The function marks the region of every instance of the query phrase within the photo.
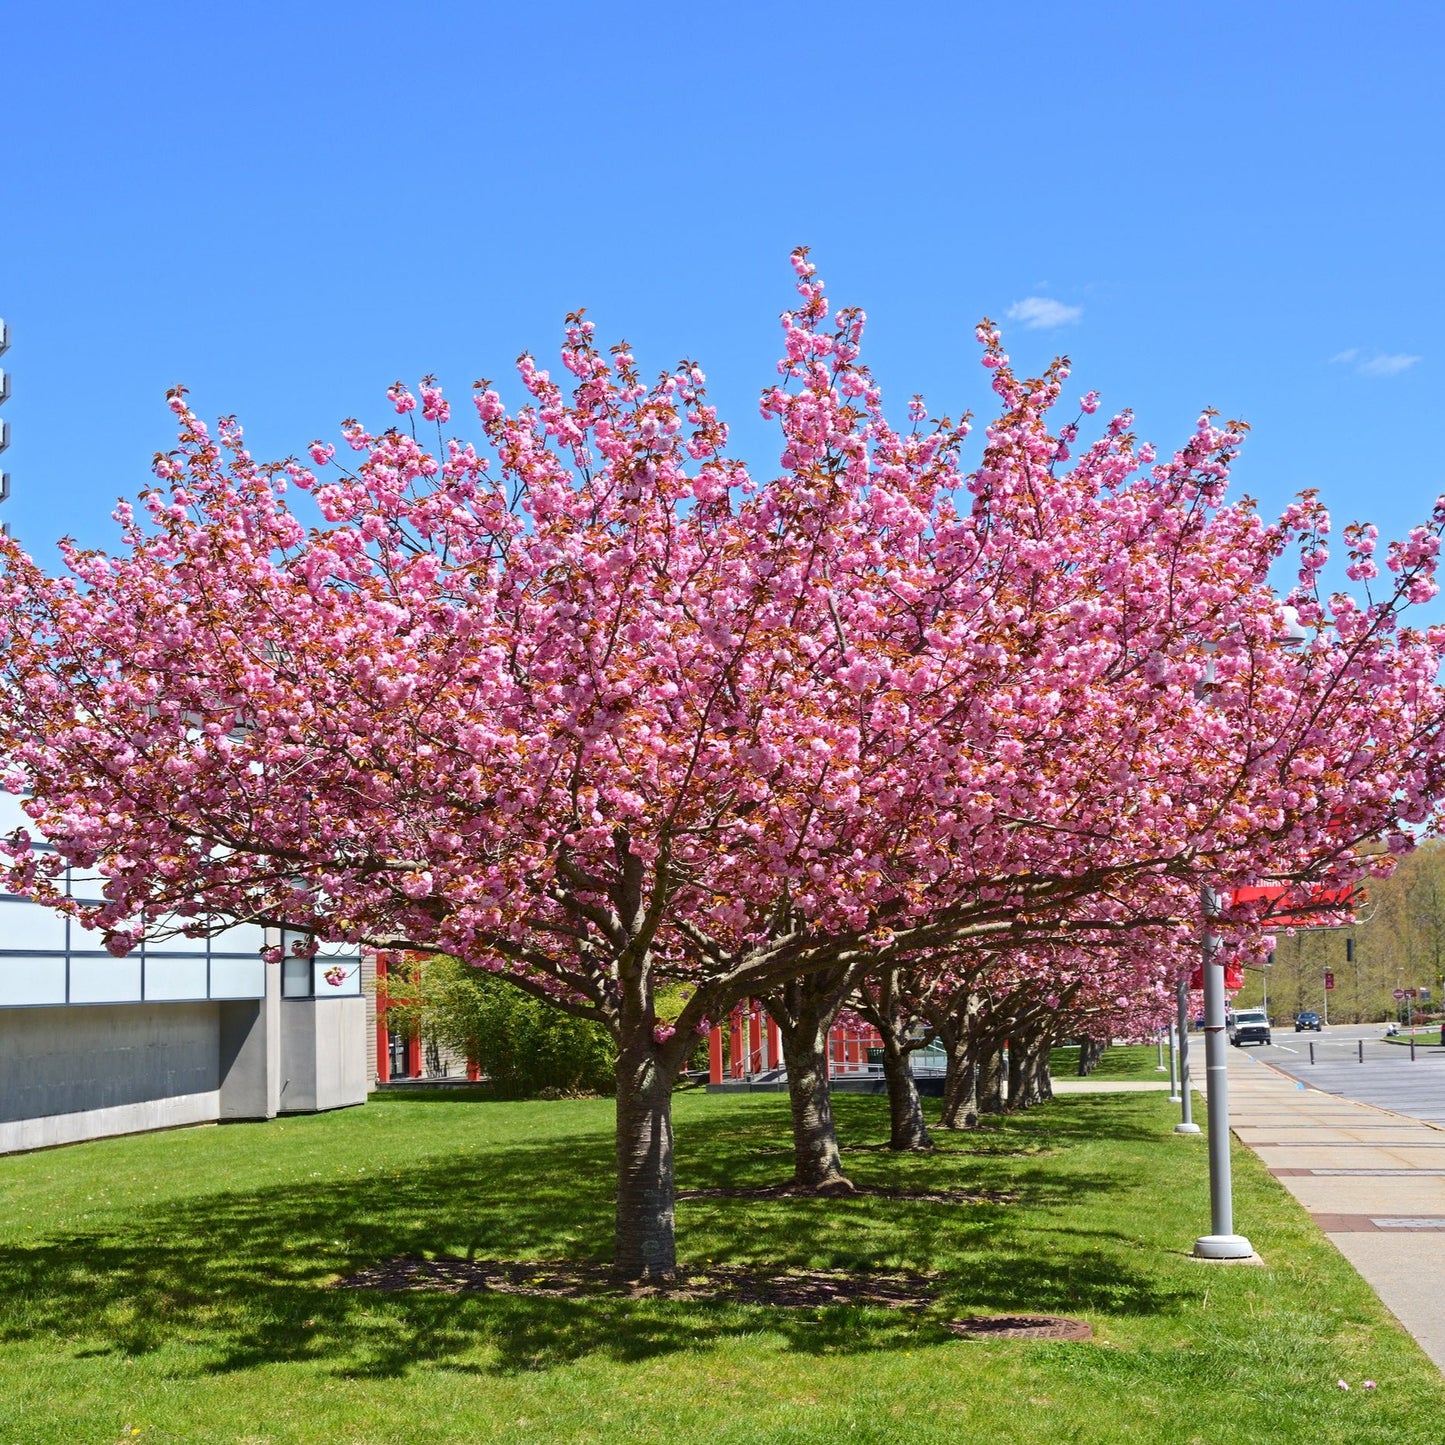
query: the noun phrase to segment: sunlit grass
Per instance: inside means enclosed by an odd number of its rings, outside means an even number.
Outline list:
[[[432,1442],[509,1440],[904,1441],[1435,1441],[1445,1409],[1445,1382],[1252,1155],[1237,1158],[1238,1218],[1268,1262],[1266,1269],[1199,1266],[1185,1252],[1208,1218],[1203,1142],[1172,1135],[1173,1112],[1159,1095],[1076,1095],[973,1134],[939,1135],[948,1151],[925,1157],[854,1152],[846,1165],[860,1183],[1013,1191],[1013,1205],[940,1205],[902,1200],[724,1199],[682,1203],[678,1239],[684,1261],[937,1272],[938,1304],[921,1315],[839,1306],[819,1311],[613,1298],[572,1301],[501,1295],[384,1294],[330,1289],[338,1275],[403,1254],[605,1259],[611,1228],[612,1106],[606,1101],[503,1104],[468,1098],[380,1096],[363,1110],[263,1124],[177,1131],[0,1160],[0,1441]],[[786,1098],[689,1093],[677,1097],[679,1181],[683,1187],[777,1183],[788,1171]],[[1090,1345],[971,1344],[946,1332],[948,1318],[992,1311],[1063,1313],[1088,1318],[1097,1334]],[[837,1100],[844,1146],[886,1139],[886,1100],[848,1095]],[[1339,1378],[1378,1381],[1374,1393],[1338,1391]]]
[[[1134,1081],[1167,1082],[1168,1054],[1164,1055],[1165,1072],[1159,1071],[1159,1051],[1153,1043],[1145,1045],[1113,1045],[1106,1050],[1089,1075],[1088,1079],[1099,1082]],[[1077,1046],[1065,1046],[1051,1051],[1051,1070],[1055,1079],[1067,1081],[1076,1078],[1079,1053]],[[1202,1069],[1202,1037],[1191,1036],[1191,1065],[1197,1070]]]

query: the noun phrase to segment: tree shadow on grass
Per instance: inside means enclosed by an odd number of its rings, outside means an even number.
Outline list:
[[[958,1206],[878,1199],[691,1200],[678,1209],[681,1260],[788,1267],[937,1272],[938,1305],[922,1313],[843,1305],[816,1310],[616,1296],[563,1299],[515,1295],[336,1290],[335,1278],[402,1256],[446,1255],[486,1259],[606,1259],[611,1247],[614,1151],[609,1137],[594,1131],[428,1156],[385,1173],[312,1179],[303,1186],[226,1187],[113,1215],[103,1227],[0,1253],[0,1342],[52,1338],[60,1352],[133,1356],[180,1348],[192,1356],[183,1368],[225,1372],[279,1362],[309,1363],[338,1374],[387,1378],[427,1365],[491,1373],[544,1368],[594,1355],[630,1362],[766,1329],[802,1353],[877,1351],[947,1337],[943,1320],[976,1311],[1148,1314],[1171,1308],[1151,1277],[1129,1267],[1104,1233],[1069,1232],[1055,1218],[1060,1205],[1121,1187],[1106,1175],[1073,1171],[1063,1183],[1043,1165],[956,1155],[867,1162],[880,1181],[906,1175],[944,1189],[1008,1178],[1018,1204]],[[750,1135],[777,1132],[778,1119],[690,1109],[681,1122],[680,1183],[691,1188],[756,1169]],[[878,1128],[875,1108],[848,1111],[847,1127]],[[480,1101],[444,1098],[439,1108],[477,1107]]]

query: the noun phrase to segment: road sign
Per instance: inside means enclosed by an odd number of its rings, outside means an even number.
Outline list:
[[[1324,974],[1324,986],[1326,990],[1333,990],[1335,986],[1335,981],[1333,971],[1326,971]]]
[[[1407,995],[1405,990],[1401,988],[1397,988],[1392,991],[1393,998],[1398,1001],[1404,999]]]

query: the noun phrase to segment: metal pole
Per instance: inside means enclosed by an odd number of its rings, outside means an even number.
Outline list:
[[[1156,1031],[1157,1058],[1156,1071],[1161,1072],[1165,1071],[1164,1056],[1164,1030],[1161,1025]]]
[[[1308,1046],[1309,1050],[1309,1060],[1312,1066],[1315,1064],[1315,1046],[1313,1041],[1311,1041]]]
[[[1188,1025],[1189,988],[1186,980],[1180,980],[1176,990],[1176,1007],[1179,1044],[1179,1090],[1181,1098],[1181,1122],[1175,1126],[1175,1133],[1196,1134],[1201,1132],[1200,1127],[1192,1121],[1192,1097],[1189,1052]]]
[[[1358,1060],[1362,1065],[1364,1061],[1363,1048],[1363,1040],[1362,1038],[1356,1042],[1358,1042]]]
[[[1169,1063],[1170,1087],[1169,1102],[1174,1103],[1179,1102],[1176,1067],[1176,1049],[1174,1025],[1172,1020],[1169,1025]]]
[[[1200,890],[1203,919],[1202,960],[1205,1014],[1206,1081],[1211,1208],[1211,1234],[1195,1240],[1194,1255],[1208,1259],[1250,1258],[1255,1253],[1249,1239],[1234,1233],[1227,1068],[1224,969],[1219,957],[1219,942],[1212,932],[1212,920],[1218,915],[1218,899],[1207,884]]]

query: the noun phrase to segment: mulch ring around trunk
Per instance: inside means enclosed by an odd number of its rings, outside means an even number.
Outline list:
[[[831,1270],[788,1270],[776,1272],[754,1267],[715,1265],[700,1271],[683,1271],[675,1283],[664,1285],[620,1284],[612,1278],[609,1266],[603,1263],[400,1258],[338,1280],[335,1288],[451,1293],[489,1292],[547,1298],[653,1298],[691,1302],[716,1302],[815,1310],[838,1305],[867,1306],[921,1312],[935,1304],[934,1276],[905,1271],[886,1274]],[[1000,1315],[941,1321],[942,1327],[962,1339],[1084,1341],[1093,1337],[1087,1321],[1048,1315]]]
[[[839,1184],[835,1186],[804,1186],[789,1182],[770,1186],[710,1188],[678,1190],[676,1200],[801,1198],[816,1197],[835,1199],[862,1198],[882,1198],[912,1202],[965,1205],[1002,1205],[1016,1202],[1018,1194],[1008,1191],[981,1190],[977,1191],[913,1189],[903,1187]]]
[[[792,1270],[777,1272],[739,1266],[712,1265],[701,1271],[681,1271],[676,1282],[668,1285],[626,1285],[613,1280],[608,1264],[561,1261],[538,1262],[444,1258],[426,1260],[402,1257],[336,1281],[336,1288],[457,1293],[480,1291],[557,1298],[607,1296],[729,1302],[812,1309],[841,1304],[920,1310],[934,1303],[933,1285],[929,1276],[907,1272],[886,1274]]]
[[[962,1337],[982,1340],[1013,1339],[1079,1342],[1092,1340],[1092,1328],[1086,1321],[1064,1317],[1044,1315],[1005,1315],[974,1317],[946,1322],[946,1329]]]

